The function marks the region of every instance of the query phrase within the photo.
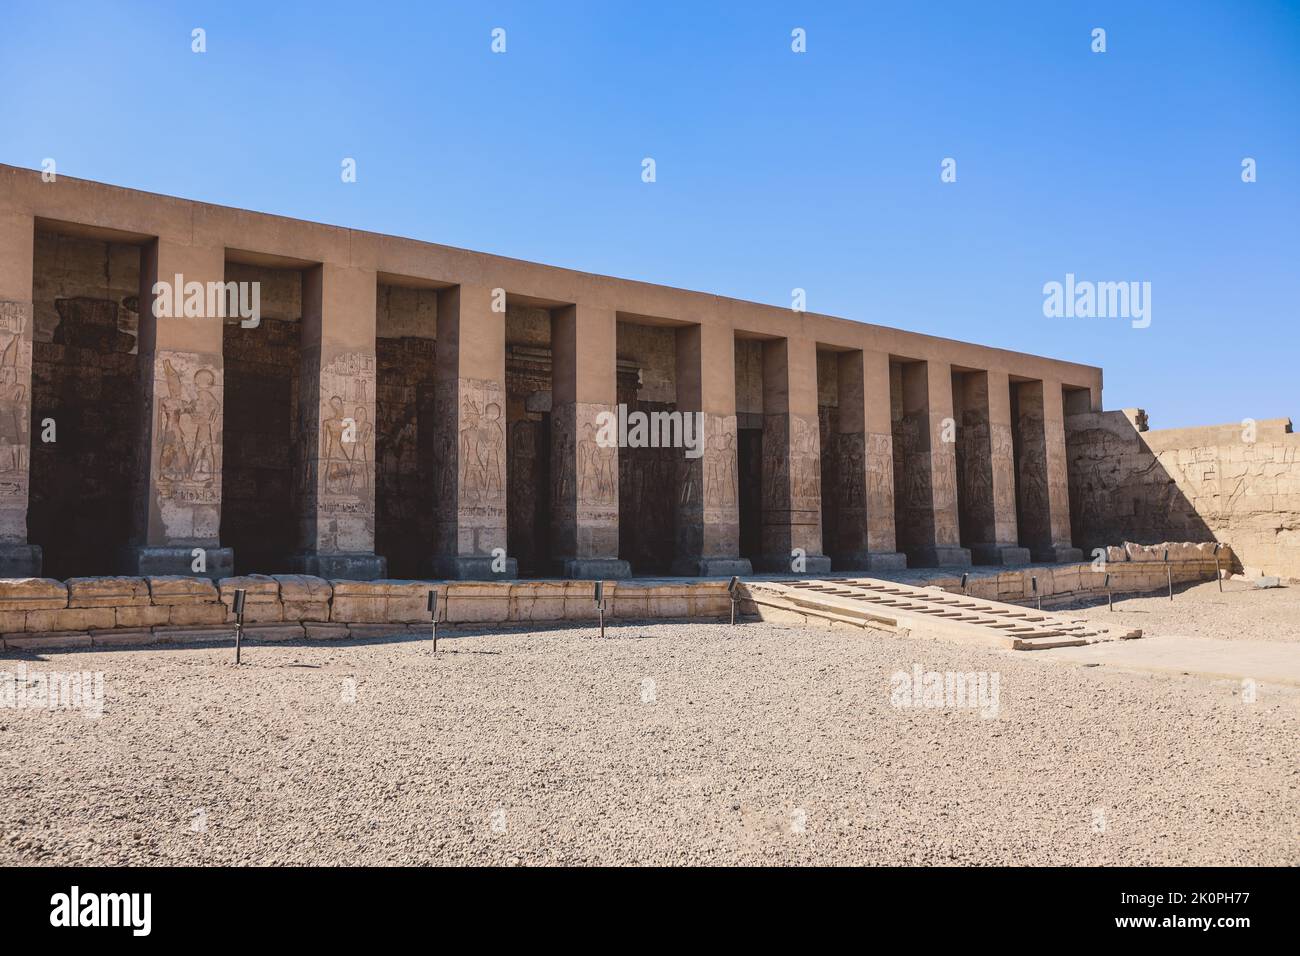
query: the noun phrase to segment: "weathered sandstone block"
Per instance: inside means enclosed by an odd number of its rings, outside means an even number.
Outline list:
[[[116,619],[114,607],[78,607],[77,608],[34,610],[27,613],[25,630],[29,632],[68,631],[82,631],[94,628],[114,628]]]
[[[216,586],[210,579],[184,576],[157,576],[146,578],[150,590],[151,600],[154,605],[176,606],[183,605],[193,605],[219,602],[219,594]]]
[[[111,577],[87,577],[71,578],[67,581],[68,593],[68,608],[110,608],[148,605],[150,601],[149,587],[145,578],[139,577],[115,576]]]
[[[115,608],[115,626],[121,628],[149,628],[156,625],[167,624],[169,619],[169,608],[165,606],[125,606]]]
[[[168,617],[165,622],[158,622],[174,626],[216,625],[225,623],[228,611],[222,602],[207,604],[180,604],[167,607]]]
[[[10,578],[0,580],[0,611],[26,611],[30,610],[64,608],[68,606],[68,593],[67,586],[61,582],[50,578]]]
[[[510,590],[511,620],[526,621],[543,621],[563,619],[565,610],[566,582],[558,581],[521,581],[514,584]]]
[[[503,622],[509,620],[511,609],[511,596],[512,586],[505,587],[490,583],[458,583],[447,585],[444,597],[447,603],[447,615],[445,620],[461,623],[486,622]],[[423,619],[428,620],[427,610]]]
[[[236,589],[246,590],[244,624],[282,622],[284,617],[283,608],[279,595],[279,584],[273,577],[259,574],[222,578],[218,583],[220,599],[228,611],[226,619],[229,624],[235,622],[233,607]]]
[[[213,626],[183,626],[179,627],[167,625],[153,628],[153,633],[159,642],[170,643],[229,642],[233,644],[234,638],[234,627],[229,625]]]
[[[112,630],[94,630],[90,632],[92,646],[121,646],[144,645],[157,643],[157,638],[153,633],[152,629],[147,627],[136,628],[116,628]]]
[[[373,581],[332,581],[333,597],[330,610],[330,621],[341,623],[399,623],[428,621],[427,596],[432,586],[427,582],[387,580]]]
[[[307,575],[272,575],[280,587],[280,599],[284,609],[284,621],[297,621],[328,622],[333,589],[329,582],[323,578]]]

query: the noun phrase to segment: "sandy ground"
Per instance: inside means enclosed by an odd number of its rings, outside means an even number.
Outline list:
[[[1224,581],[1222,594],[1214,581],[1187,586],[1176,586],[1173,601],[1165,594],[1116,597],[1113,612],[1108,612],[1105,601],[1051,606],[1050,611],[1083,609],[1083,616],[1106,622],[1113,620],[1120,625],[1142,627],[1145,634],[1175,635],[1234,640],[1300,642],[1300,587],[1294,586],[1265,589],[1258,589],[1244,579],[1235,578]]]
[[[653,863],[1026,864],[1298,864],[1300,691],[1280,688],[1244,702],[1239,683],[1057,664],[1037,653],[985,650],[925,639],[751,624],[632,624],[611,628],[607,641],[584,629],[474,634],[443,640],[436,659],[425,640],[249,646],[237,672],[229,648],[197,647],[8,655],[0,671],[103,671],[105,713],[97,720],[69,711],[0,709],[0,863],[259,863],[648,864]],[[895,707],[891,674],[922,671],[985,671],[998,676],[997,717],[966,707]],[[1239,627],[1256,608],[1270,621],[1272,593],[1230,607]]]

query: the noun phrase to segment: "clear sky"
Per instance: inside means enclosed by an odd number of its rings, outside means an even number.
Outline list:
[[[789,306],[797,286],[813,311],[1104,366],[1106,407],[1146,407],[1154,428],[1300,415],[1300,1],[811,3],[705,2],[503,3],[22,3],[5,0],[0,15],[0,162],[33,168],[54,157],[59,173],[167,194],[424,239],[563,266]],[[1151,326],[1136,329],[1128,319],[1044,318],[1043,286],[1070,273],[1082,280],[1151,282]],[[343,158],[356,158],[357,183],[341,182]],[[207,53],[192,53],[191,30],[206,30]],[[943,159],[956,159],[957,182],[940,182]],[[1256,160],[1257,182],[1242,183],[1243,158]],[[491,31],[505,29],[506,53],[491,52]],[[806,54],[791,51],[793,29],[806,30]],[[1106,53],[1091,52],[1095,27],[1106,29]],[[642,182],[643,158],[656,160],[656,182]]]

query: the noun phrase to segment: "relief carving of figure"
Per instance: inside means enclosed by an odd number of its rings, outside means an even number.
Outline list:
[[[29,436],[27,397],[26,388],[18,382],[18,351],[21,345],[20,333],[15,333],[0,354],[0,473],[26,474],[27,470],[27,455]]]

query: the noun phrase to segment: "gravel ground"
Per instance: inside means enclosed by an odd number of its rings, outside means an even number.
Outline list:
[[[65,711],[0,710],[0,864],[678,864],[1297,864],[1300,693],[1280,691],[1246,704],[1233,683],[1123,673],[1037,661],[1033,653],[996,651],[923,639],[754,624],[621,624],[602,642],[591,629],[469,634],[442,641],[436,659],[427,641],[251,645],[238,672],[228,648],[198,647],[9,655],[0,670],[104,671],[106,704],[100,720]],[[917,664],[925,671],[986,671],[998,674],[998,715],[990,720],[971,708],[892,707],[891,674]]]
[[[1107,612],[1105,601],[1053,606],[1048,610],[1083,609],[1085,618],[1143,628],[1145,634],[1294,642],[1300,642],[1300,586],[1259,589],[1240,578],[1225,581],[1223,594],[1215,581],[1175,587],[1175,599],[1171,602],[1166,594],[1140,596],[1116,596],[1113,612]]]

